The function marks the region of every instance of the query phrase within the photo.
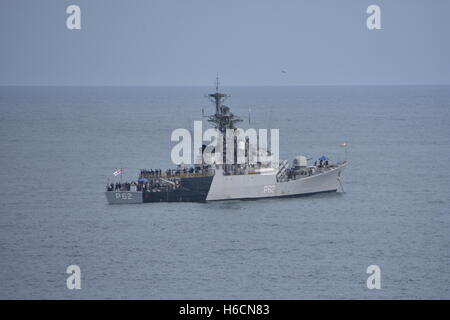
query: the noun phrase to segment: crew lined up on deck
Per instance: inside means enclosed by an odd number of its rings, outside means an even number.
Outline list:
[[[203,173],[205,171],[204,170],[197,168],[192,167],[188,168],[184,167],[184,168],[171,169],[167,169],[163,174],[161,169],[141,170],[141,177],[149,178],[158,177],[174,177],[179,176],[183,174]]]
[[[193,167],[187,168],[180,167],[176,169],[168,169],[163,173],[161,169],[141,170],[141,174],[137,182],[133,181],[129,182],[119,182],[107,184],[107,191],[144,191],[142,190],[155,191],[179,188],[179,181],[177,178],[187,174],[202,174],[208,171],[205,169],[195,168]]]
[[[200,174],[202,175],[209,172],[209,168],[204,168],[184,167],[180,166],[176,169],[167,169],[163,174],[161,169],[141,170],[140,176],[137,182],[119,182],[107,184],[107,191],[149,191],[153,192],[170,191],[180,187],[180,178],[186,175],[193,174]],[[323,156],[314,162],[314,167],[306,167],[302,169],[288,168],[286,171],[287,180],[296,179],[300,176],[310,176],[314,174],[318,171],[321,172],[323,167],[326,170],[335,165],[330,165],[327,157]],[[245,174],[247,172],[238,168],[234,168],[233,175]],[[224,174],[232,174],[229,172],[224,172]]]
[[[153,177],[157,177],[162,175],[162,170],[160,169],[151,169],[149,170],[141,170],[141,174],[143,174]]]
[[[328,167],[329,165],[329,161],[327,160],[323,161],[325,160],[319,160],[319,165],[317,165],[317,161],[315,161],[314,166],[321,168],[322,167]]]
[[[123,183],[119,182],[114,183],[111,183],[107,185],[107,190],[110,191],[130,191],[133,184],[136,184],[133,182],[130,183],[126,182]]]
[[[126,182],[122,182],[124,183],[119,182],[107,184],[107,191],[150,191],[154,192],[165,191],[170,191],[175,189],[180,186],[179,180],[173,178],[169,178],[165,182],[157,179],[152,180],[135,182],[136,181]]]

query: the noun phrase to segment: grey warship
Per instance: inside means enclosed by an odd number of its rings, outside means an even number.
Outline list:
[[[129,182],[111,183],[107,185],[106,197],[109,204],[132,204],[158,202],[201,202],[231,200],[246,200],[270,198],[295,197],[327,192],[336,192],[340,183],[340,177],[348,161],[332,163],[326,158],[321,159],[313,165],[308,165],[308,159],[304,156],[296,156],[291,166],[287,160],[279,161],[275,168],[265,163],[250,164],[247,162],[242,164],[225,162],[227,143],[224,139],[223,148],[223,164],[202,164],[189,167],[181,166],[175,169],[159,170],[141,170],[136,181]],[[235,130],[237,124],[243,120],[232,113],[229,107],[223,104],[228,95],[220,92],[217,79],[216,91],[208,95],[215,108],[215,113],[209,116],[208,120],[214,128],[223,133],[228,129]],[[248,157],[249,151],[246,144],[245,156]],[[205,144],[201,150],[205,150]]]

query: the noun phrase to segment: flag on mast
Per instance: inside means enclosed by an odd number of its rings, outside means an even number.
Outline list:
[[[113,172],[114,176],[117,176],[123,173],[123,169],[121,168],[119,169],[117,169],[117,170]]]

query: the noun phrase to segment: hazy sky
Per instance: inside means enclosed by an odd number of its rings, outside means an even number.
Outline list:
[[[270,0],[69,0],[0,0],[0,85],[211,85],[218,71],[224,85],[387,84],[450,84],[450,0],[313,0],[304,1]],[[366,26],[366,8],[372,4],[380,5],[382,30],[369,31]],[[66,26],[66,7],[75,3],[81,7],[81,30],[68,30]]]

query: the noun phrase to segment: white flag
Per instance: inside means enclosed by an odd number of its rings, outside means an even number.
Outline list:
[[[123,172],[122,168],[118,169],[117,170],[113,172],[114,176],[116,176],[122,174],[122,170]]]

